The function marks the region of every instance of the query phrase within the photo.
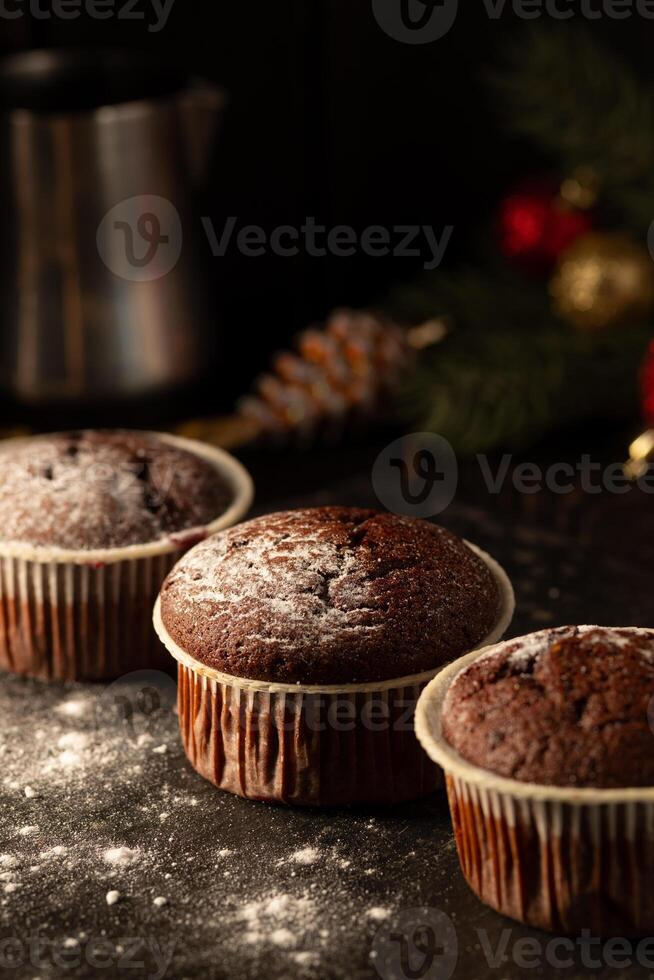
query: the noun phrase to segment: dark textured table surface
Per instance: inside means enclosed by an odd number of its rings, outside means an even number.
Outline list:
[[[134,701],[131,719],[115,708],[123,688],[47,685],[4,676],[0,678],[0,976],[29,980],[66,977],[271,978],[385,978],[515,978],[525,976],[654,977],[654,962],[628,967],[624,954],[615,960],[598,945],[577,948],[571,965],[557,967],[551,937],[504,919],[478,902],[460,876],[445,797],[392,809],[316,812],[255,804],[220,793],[193,772],[182,755],[173,711],[174,683],[161,675],[155,680],[163,707],[151,713],[148,704]],[[654,500],[646,493],[518,494],[510,487],[490,497],[474,464],[462,472],[458,495],[438,520],[495,554],[513,578],[519,606],[511,634],[567,623],[652,625],[652,561],[654,549]],[[257,511],[325,502],[374,504],[369,468],[377,450],[357,447],[306,455],[254,456],[249,459],[259,486]],[[420,925],[432,921],[442,941],[434,956],[421,946]],[[552,451],[539,462],[555,461]]]

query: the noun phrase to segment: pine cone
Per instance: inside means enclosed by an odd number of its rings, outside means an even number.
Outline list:
[[[336,441],[348,430],[373,422],[386,410],[414,362],[415,352],[439,342],[448,331],[444,319],[433,319],[405,330],[387,317],[363,311],[341,310],[331,314],[324,328],[317,326],[303,331],[297,339],[294,352],[281,352],[274,358],[271,371],[258,379],[252,394],[241,399],[233,416],[192,420],[179,427],[180,434],[233,449],[262,440],[308,444],[317,439]]]
[[[256,383],[254,393],[238,402],[239,413],[256,424],[264,435],[280,438],[296,435],[303,442],[318,436],[338,437],[344,428],[378,415],[384,408],[390,396],[396,389],[412,358],[412,349],[408,333],[390,320],[368,312],[338,310],[329,317],[324,329],[312,328],[303,331],[297,339],[295,352],[282,352],[273,359],[272,372],[261,376]]]

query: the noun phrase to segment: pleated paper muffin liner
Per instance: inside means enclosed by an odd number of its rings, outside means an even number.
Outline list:
[[[596,789],[572,789],[527,783],[499,776],[465,761],[444,739],[441,726],[443,702],[456,675],[480,656],[503,648],[499,645],[464,656],[443,670],[423,691],[416,712],[416,733],[427,754],[444,770],[459,859],[464,876],[478,897],[497,911],[527,924],[566,936],[581,936],[584,929],[599,937],[651,935],[654,929],[654,894],[651,887],[654,873],[654,788]]]
[[[152,668],[167,669],[169,662],[151,628],[151,610],[164,578],[184,552],[202,538],[237,522],[248,510],[254,493],[251,479],[241,464],[224,451],[195,441],[166,434],[151,433],[163,441],[207,459],[232,489],[231,505],[210,524],[149,543],[109,549],[75,550],[53,547],[37,547],[21,543],[0,544],[0,669],[46,680],[108,680],[137,669]]]
[[[159,599],[154,609],[154,628],[168,651],[178,662],[178,711],[183,744],[190,763],[203,776],[222,789],[252,799],[303,805],[388,804],[418,798],[436,790],[441,781],[441,772],[430,761],[415,738],[413,722],[418,696],[437,670],[382,682],[334,686],[279,684],[255,681],[219,672],[192,658],[173,641],[162,622]],[[471,546],[489,565],[501,591],[502,611],[490,642],[503,634],[512,616],[514,604],[512,588],[503,570],[488,556]]]

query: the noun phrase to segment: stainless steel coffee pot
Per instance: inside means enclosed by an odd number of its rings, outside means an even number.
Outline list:
[[[193,207],[193,193],[203,174],[224,96],[208,83],[194,83],[151,61],[121,52],[85,52],[63,49],[17,55],[0,62],[0,245],[0,385],[24,402],[36,404],[138,397],[189,382],[204,370],[215,330],[198,261],[202,229]]]

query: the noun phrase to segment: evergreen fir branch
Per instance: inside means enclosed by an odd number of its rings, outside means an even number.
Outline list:
[[[452,335],[432,350],[423,353],[417,368],[405,386],[398,401],[398,411],[413,428],[439,432],[463,455],[503,448],[520,449],[572,421],[625,419],[638,413],[637,372],[652,332],[652,323],[588,333],[580,331],[553,316],[546,284],[524,281],[505,266],[493,271],[491,252],[480,269],[426,275],[392,294],[387,305],[391,315],[416,322],[432,316],[450,315],[456,324]],[[526,138],[558,162],[564,175],[582,166],[592,168],[598,180],[602,203],[621,225],[642,237],[654,215],[654,95],[609,51],[598,45],[587,30],[566,23],[562,29],[541,26],[520,34],[520,45],[510,52],[504,72],[495,81],[512,134]]]
[[[492,330],[495,321],[522,323],[545,323],[550,319],[548,294],[545,286],[514,275],[508,267],[502,267],[494,275],[471,268],[465,268],[452,272],[442,271],[426,273],[412,281],[395,288],[383,305],[386,312],[399,322],[417,323],[434,316],[448,316],[454,320],[458,330]]]
[[[501,448],[520,449],[572,421],[624,419],[637,409],[637,386],[633,384],[652,329],[651,325],[610,329],[598,336],[578,331],[552,319],[548,326],[536,328],[526,321],[521,327],[494,322],[491,331],[458,331],[423,358],[398,399],[398,412],[416,429],[436,432],[448,439],[461,456]]]
[[[532,142],[560,162],[563,173],[570,174],[578,166],[590,166],[598,177],[602,198],[621,215],[627,226],[637,233],[642,233],[654,217],[654,95],[618,57],[595,40],[587,29],[566,23],[557,27],[540,25],[521,33],[519,46],[509,49],[504,70],[493,78],[509,131]]]

